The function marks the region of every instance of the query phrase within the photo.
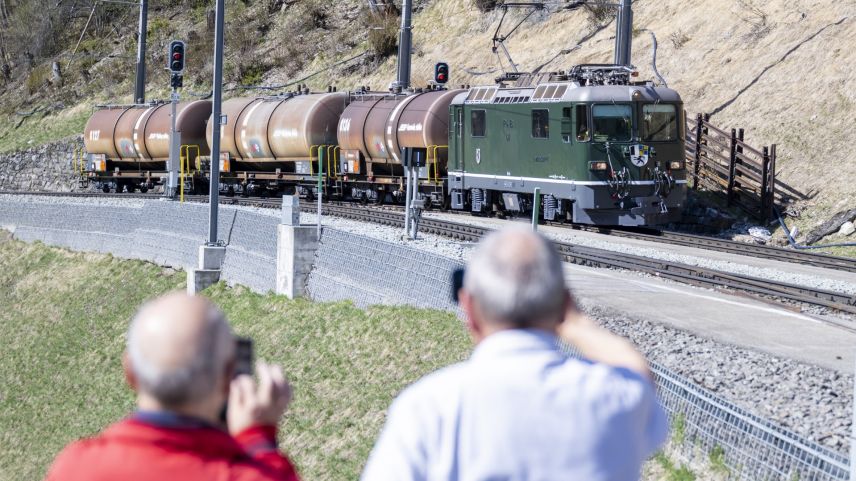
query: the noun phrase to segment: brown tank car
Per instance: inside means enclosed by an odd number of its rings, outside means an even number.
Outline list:
[[[344,112],[339,122],[338,137],[341,154],[343,173],[374,175],[400,175],[400,150],[406,147],[429,149],[429,160],[438,160],[439,166],[429,168],[436,172],[444,171],[447,157],[449,106],[460,90],[446,91],[430,91],[403,97],[379,96],[367,96],[355,98]]]
[[[231,160],[232,171],[270,171],[278,168],[283,172],[295,172],[296,163],[307,164],[310,159],[316,157],[319,146],[337,145],[336,128],[349,96],[345,93],[323,93],[269,98],[234,98],[223,102],[222,112],[228,119],[221,132],[221,151],[228,154]],[[212,126],[208,125],[206,135],[210,145],[212,137]]]
[[[86,151],[91,154],[103,154],[110,164],[128,168],[131,163],[135,169],[152,170],[165,170],[165,162],[169,156],[171,120],[169,103],[155,105],[105,108],[95,112],[86,125],[84,133],[84,142]],[[210,151],[205,138],[205,125],[211,114],[212,106],[211,101],[198,101],[182,102],[177,105],[176,130],[180,133],[180,144],[198,146],[200,155],[209,155]]]

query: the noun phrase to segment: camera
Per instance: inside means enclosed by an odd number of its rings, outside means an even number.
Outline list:
[[[454,303],[458,304],[459,300],[459,292],[463,287],[464,278],[465,274],[465,270],[462,266],[454,270],[451,275],[451,297]]]
[[[236,340],[236,350],[234,376],[247,375],[252,376],[254,373],[254,362],[253,343],[252,339],[244,337],[238,337]]]

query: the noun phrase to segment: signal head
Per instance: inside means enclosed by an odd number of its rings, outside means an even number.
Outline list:
[[[444,62],[440,62],[435,65],[435,71],[434,80],[436,84],[442,85],[446,84],[450,79],[450,69],[448,64]]]
[[[176,40],[170,43],[169,50],[169,61],[168,68],[172,74],[182,74],[185,68],[185,42]]]

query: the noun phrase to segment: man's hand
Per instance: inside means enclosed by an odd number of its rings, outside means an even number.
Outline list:
[[[581,355],[589,360],[617,367],[627,368],[652,380],[652,375],[645,359],[629,341],[598,326],[588,317],[577,309],[574,305],[570,305],[566,313],[565,321],[558,326],[558,334],[561,339],[577,348]]]
[[[253,426],[276,426],[287,409],[292,397],[292,390],[279,366],[258,362],[256,366],[259,382],[257,387],[251,376],[242,375],[233,380],[230,387],[230,393],[228,402],[227,421],[229,431],[233,436]]]

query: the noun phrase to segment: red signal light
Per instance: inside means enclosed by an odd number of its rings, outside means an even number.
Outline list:
[[[182,54],[177,52],[173,54],[173,59],[178,60],[180,60],[182,58]]]

